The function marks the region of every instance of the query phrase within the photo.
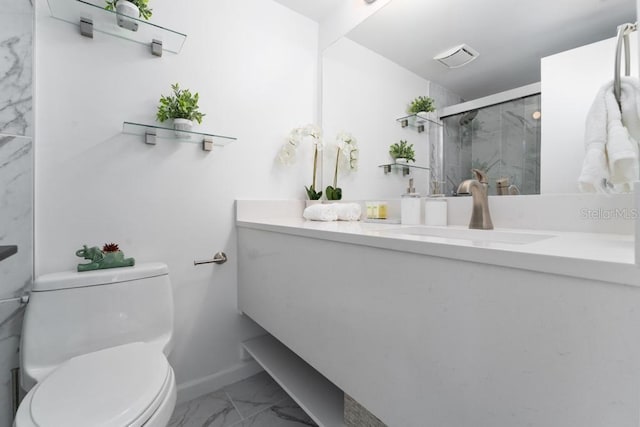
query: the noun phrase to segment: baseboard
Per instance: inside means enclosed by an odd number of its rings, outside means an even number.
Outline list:
[[[185,382],[177,386],[177,400],[176,405],[189,401],[222,388],[226,386],[249,377],[263,371],[263,368],[253,360],[240,363],[227,369],[205,377]]]

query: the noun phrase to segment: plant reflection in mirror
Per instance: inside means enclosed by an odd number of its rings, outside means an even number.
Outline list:
[[[336,160],[334,172],[333,186],[327,186],[325,190],[325,195],[328,200],[341,200],[342,196],[342,189],[337,186],[337,182],[339,166],[342,162],[351,172],[357,170],[358,158],[357,140],[350,134],[345,132],[340,132],[336,138]]]

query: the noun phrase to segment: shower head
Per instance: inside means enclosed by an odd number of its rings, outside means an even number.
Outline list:
[[[459,124],[460,126],[464,126],[470,123],[474,120],[478,113],[477,109],[466,112],[465,114],[461,115],[463,116],[459,119]]]

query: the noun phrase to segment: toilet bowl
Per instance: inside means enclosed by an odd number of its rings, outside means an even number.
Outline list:
[[[75,427],[102,426],[106,427],[143,426],[147,427],[166,426],[174,409],[176,398],[176,388],[173,370],[162,353],[143,343],[134,343],[111,348],[72,358],[53,371],[42,381],[29,391],[20,406],[14,423],[16,427],[56,426]]]
[[[166,264],[156,264],[86,273],[57,273],[37,279],[25,314],[21,350],[21,383],[28,392],[19,407],[14,423],[14,427],[130,427],[165,427],[168,423],[176,403],[176,386],[173,370],[166,357],[171,348],[173,325],[173,303]]]

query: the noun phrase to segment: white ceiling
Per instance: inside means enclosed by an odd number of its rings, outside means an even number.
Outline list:
[[[546,56],[614,36],[618,24],[636,21],[636,0],[445,0],[392,0],[389,4],[370,17],[348,34],[350,39],[388,58],[415,73],[450,89],[468,100],[540,81],[539,59]],[[465,42],[480,53],[479,57],[468,65],[457,69],[448,69],[432,59],[436,54]],[[342,0],[275,0],[319,22],[336,8]],[[610,61],[613,69],[613,51],[610,58],[594,58],[594,61]]]

